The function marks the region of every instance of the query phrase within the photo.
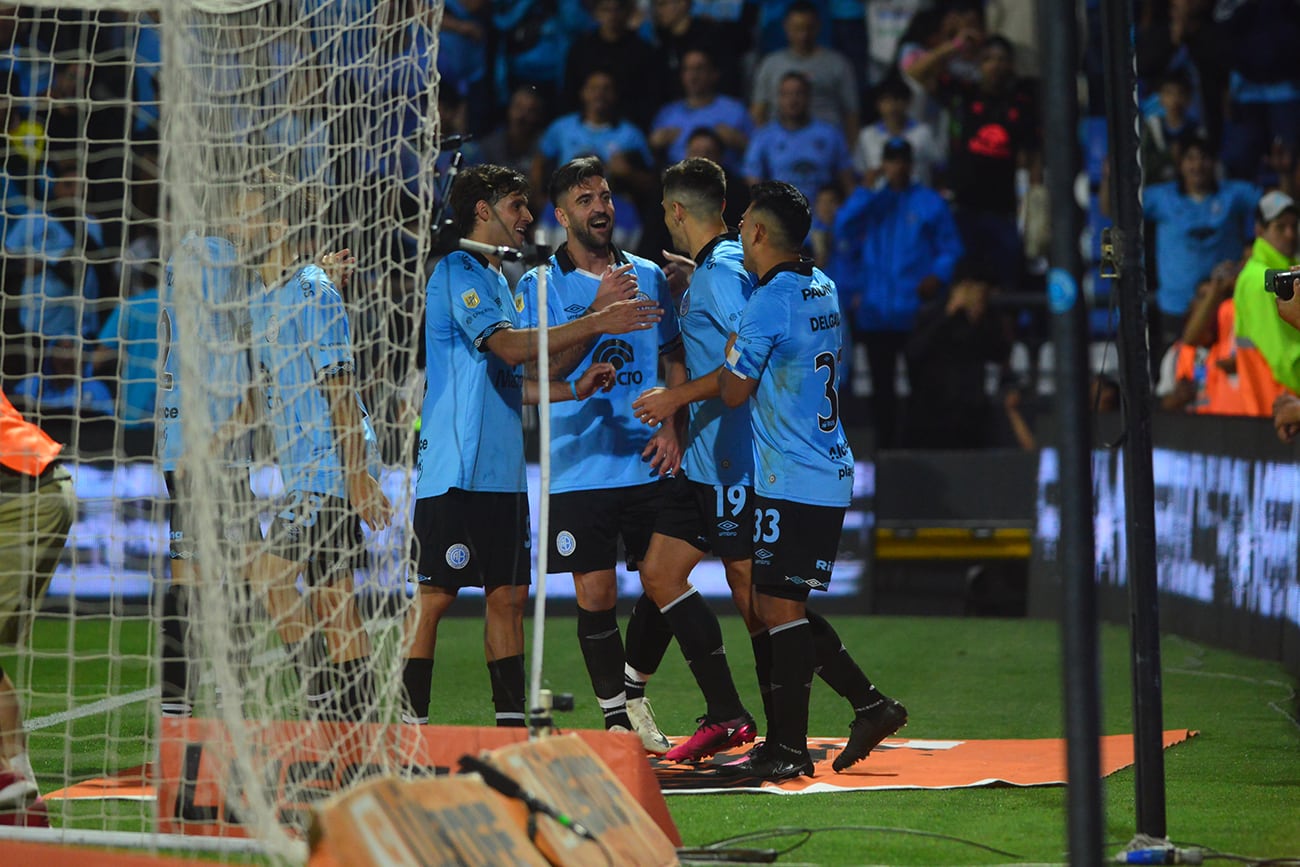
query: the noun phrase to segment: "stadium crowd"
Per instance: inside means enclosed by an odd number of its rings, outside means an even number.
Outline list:
[[[1033,407],[1051,390],[1052,355],[1041,304],[1048,232],[1037,104],[1040,68],[1034,0],[524,0],[449,0],[439,21],[430,3],[408,0],[388,10],[412,23],[386,50],[418,116],[420,84],[438,74],[441,134],[473,137],[459,145],[463,167],[486,162],[516,168],[530,179],[538,240],[557,240],[560,226],[543,196],[552,170],[579,155],[594,154],[604,160],[619,213],[618,246],[661,262],[671,245],[659,215],[659,171],[688,156],[712,157],[729,172],[727,219],[734,224],[754,182],[791,181],[815,206],[809,250],[840,288],[855,369],[844,380],[844,418],[853,428],[869,425],[878,447],[1032,446]],[[28,410],[106,418],[148,437],[159,282],[157,152],[161,47],[156,17],[148,13],[50,11],[0,6],[0,72],[4,77],[4,377],[7,391]],[[1263,192],[1293,190],[1300,111],[1300,82],[1290,49],[1300,41],[1300,5],[1292,0],[1144,0],[1136,2],[1152,339],[1160,406],[1175,411],[1268,415],[1278,394],[1300,390],[1295,345],[1252,286],[1260,267],[1284,267],[1296,259],[1294,202]],[[1115,334],[1108,284],[1097,275],[1100,230],[1107,224],[1105,130],[1099,39],[1083,38],[1084,142],[1088,198],[1086,289],[1093,301],[1092,336],[1099,348]],[[325,158],[331,131],[293,129],[305,162]],[[1099,26],[1098,0],[1078,3],[1086,34]],[[1112,376],[1115,352],[1097,351],[1097,376]],[[354,3],[341,5],[344,15],[370,15],[369,3]],[[433,262],[414,264],[413,296]],[[360,322],[358,344],[383,326]],[[399,134],[414,135],[419,123],[406,119]],[[405,171],[401,158],[375,170]]]

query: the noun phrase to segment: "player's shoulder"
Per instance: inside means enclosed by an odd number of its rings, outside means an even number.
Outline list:
[[[467,251],[457,250],[446,255],[437,262],[432,271],[428,283],[428,288],[442,285],[451,281],[462,282],[468,280],[486,282],[489,269],[487,265],[473,254]]]
[[[649,259],[627,251],[622,251],[622,254],[626,261],[634,265],[634,270],[640,273],[645,271],[658,278],[663,278],[664,276],[662,267],[657,263]]]

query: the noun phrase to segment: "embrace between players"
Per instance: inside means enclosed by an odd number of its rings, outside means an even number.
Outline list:
[[[486,593],[486,655],[498,725],[526,724],[522,620],[531,560],[520,404],[535,402],[539,381],[548,383],[552,402],[550,571],[572,573],[578,602],[578,639],[607,728],[636,730],[648,751],[691,762],[755,740],[758,728],[734,687],[717,618],[688,578],[709,551],[722,559],[733,598],[750,631],[769,736],[740,761],[718,767],[722,774],[773,780],[814,773],[807,745],[809,691],[814,672],[850,703],[854,712],[848,745],[833,762],[836,772],[854,764],[906,722],[906,709],[877,690],[851,657],[828,622],[805,606],[811,590],[828,587],[853,480],[853,459],[838,418],[839,330],[809,327],[839,313],[835,285],[800,254],[811,220],[807,200],[782,181],[757,184],[738,236],[723,221],[725,178],[718,164],[689,158],[664,172],[663,215],[675,246],[692,256],[672,268],[686,289],[676,301],[661,267],[612,244],[615,212],[601,161],[585,156],[562,166],[552,176],[549,194],[567,241],[511,291],[494,258],[460,250],[439,261],[428,282],[426,316],[427,393],[424,401],[414,524],[419,596],[405,677],[410,722],[427,720],[438,622],[463,586],[483,586]],[[486,164],[459,174],[448,197],[457,236],[494,247],[522,245],[530,222],[527,181],[514,170]],[[656,725],[644,690],[675,637],[707,704],[696,733],[673,748]],[[624,645],[615,614],[618,539],[645,592],[633,605]],[[533,368],[538,327],[549,327],[550,365],[545,374]],[[547,322],[538,321],[539,268],[546,268]]]

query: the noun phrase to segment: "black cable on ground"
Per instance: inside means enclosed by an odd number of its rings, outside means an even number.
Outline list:
[[[702,848],[723,848],[740,843],[748,843],[770,838],[802,835],[802,839],[792,846],[780,851],[777,855],[784,855],[802,846],[817,833],[837,831],[877,832],[901,834],[925,837],[955,842],[974,847],[1002,856],[1020,860],[1023,856],[993,847],[970,839],[939,833],[906,828],[879,826],[838,825],[819,828],[782,827],[752,832],[705,844]]]

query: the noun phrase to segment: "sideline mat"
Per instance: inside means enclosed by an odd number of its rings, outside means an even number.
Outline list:
[[[846,743],[844,738],[810,738],[809,744],[816,767],[816,776],[777,784],[767,782],[757,787],[744,780],[733,784],[718,775],[713,765],[741,757],[745,749],[729,751],[701,764],[672,763],[651,755],[650,762],[664,794],[700,794],[732,791],[792,794],[898,789],[944,789],[1001,785],[1018,786],[1064,785],[1066,781],[1065,739],[983,740],[945,740],[887,739],[866,759],[841,774],[834,773],[830,763]],[[44,795],[44,799],[152,799],[155,795],[146,767],[127,770],[117,776],[86,781]],[[1130,766],[1134,760],[1132,735],[1124,734],[1101,737],[1101,769],[1103,777]],[[1163,732],[1163,745],[1167,749],[1197,735],[1194,730],[1178,729]],[[676,743],[685,738],[669,738]]]
[[[909,789],[944,789],[1001,785],[1018,786],[1062,785],[1066,783],[1066,741],[1062,739],[992,740],[943,740],[887,739],[862,761],[838,775],[830,764],[846,743],[844,738],[809,738],[809,745],[815,765],[815,777],[754,786],[751,780],[730,781],[716,771],[715,766],[742,757],[749,747],[728,751],[699,764],[672,763],[653,756],[650,761],[664,794],[696,794],[738,791],[788,795],[866,790]],[[1101,773],[1105,777],[1134,763],[1133,735],[1121,734],[1101,737]],[[1163,732],[1163,745],[1167,749],[1196,735],[1196,731],[1180,729]],[[685,738],[669,738],[676,744]]]

